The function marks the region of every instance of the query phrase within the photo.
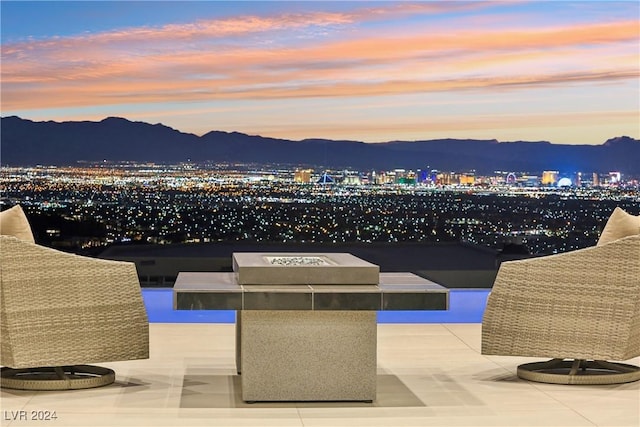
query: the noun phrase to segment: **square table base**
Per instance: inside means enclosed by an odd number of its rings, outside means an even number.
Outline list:
[[[376,311],[306,311],[243,310],[237,312],[237,341],[236,345],[238,370],[241,375],[243,401],[372,401],[376,399],[377,328]]]

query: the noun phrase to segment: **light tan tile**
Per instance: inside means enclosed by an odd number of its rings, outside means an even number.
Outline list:
[[[569,386],[535,383],[522,380],[515,375],[518,364],[541,360],[537,358],[486,356],[480,355],[481,324],[378,324],[377,398],[373,403],[353,402],[287,402],[250,404],[242,401],[238,375],[235,371],[235,326],[231,324],[155,324],[150,324],[151,344],[151,359],[100,364],[115,369],[117,377],[116,384],[98,389],[57,392],[0,391],[0,427],[43,425],[60,426],[298,426],[632,426],[640,426],[640,382],[606,386]],[[23,422],[2,419],[5,411],[56,411],[58,419],[46,423],[34,420]],[[626,363],[639,364],[640,359],[636,358]]]

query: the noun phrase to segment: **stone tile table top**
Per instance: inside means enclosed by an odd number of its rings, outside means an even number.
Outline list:
[[[431,281],[411,273],[379,273],[377,283],[365,285],[343,284],[307,284],[287,285],[277,284],[247,285],[239,284],[235,273],[200,272],[180,272],[174,286],[174,308],[181,310],[352,310],[448,310],[448,289]]]

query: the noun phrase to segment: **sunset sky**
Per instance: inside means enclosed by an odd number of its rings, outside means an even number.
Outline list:
[[[1,1],[1,113],[36,120],[100,120],[111,115],[152,123],[163,123],[184,132],[202,134],[214,129],[290,139],[319,138],[362,140],[368,142],[449,138],[548,141],[565,144],[600,144],[616,135],[640,138],[640,1],[558,1],[534,2],[518,1],[356,2],[206,1],[12,2]]]

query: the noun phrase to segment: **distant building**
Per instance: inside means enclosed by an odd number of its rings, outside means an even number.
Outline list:
[[[358,185],[362,184],[362,180],[358,174],[346,174],[343,179],[342,184],[349,185]]]
[[[511,172],[506,175],[505,180],[506,184],[511,185],[516,185],[518,181],[517,177],[516,177],[515,173]]]
[[[580,172],[578,172],[575,177],[574,182],[575,182],[575,186],[580,187],[582,186],[582,173]]]
[[[620,183],[621,181],[621,173],[619,172],[609,172],[609,180],[608,180],[611,185],[616,185]]]
[[[404,169],[395,169],[393,173],[394,178],[393,179],[393,183],[395,184],[401,184],[406,176],[406,170]]]
[[[301,183],[310,183],[311,181],[311,173],[312,171],[308,169],[304,169],[306,170],[296,170],[294,174],[294,182]]]
[[[415,185],[417,181],[417,175],[415,171],[409,171],[405,177],[403,181],[404,184],[408,184]]]
[[[524,175],[520,177],[518,181],[523,185],[527,187],[536,187],[540,183],[540,179],[538,176],[532,175]]]
[[[557,185],[559,187],[569,187],[573,185],[573,183],[570,178],[566,177],[562,177],[564,178],[559,179]]]
[[[417,170],[416,173],[416,182],[420,184],[426,184],[431,182],[430,176],[428,171],[426,170]]]
[[[403,185],[415,185],[416,181],[416,175],[414,171],[408,171],[404,169],[397,169],[390,173],[393,177],[393,183]]]
[[[319,184],[333,184],[334,182],[333,178],[330,177],[327,173],[328,172],[324,172],[317,182]]]
[[[558,179],[559,172],[557,171],[543,171],[541,182],[542,185],[553,185],[557,183]]]
[[[383,171],[376,175],[375,176],[375,183],[381,185],[392,183],[394,178],[394,175],[387,173]]]
[[[439,185],[451,185],[455,182],[457,182],[456,179],[456,175],[453,173],[440,173],[437,175],[437,179],[436,183]]]
[[[460,185],[474,185],[475,181],[475,177],[474,175],[466,174],[461,174],[459,177],[459,181]]]

